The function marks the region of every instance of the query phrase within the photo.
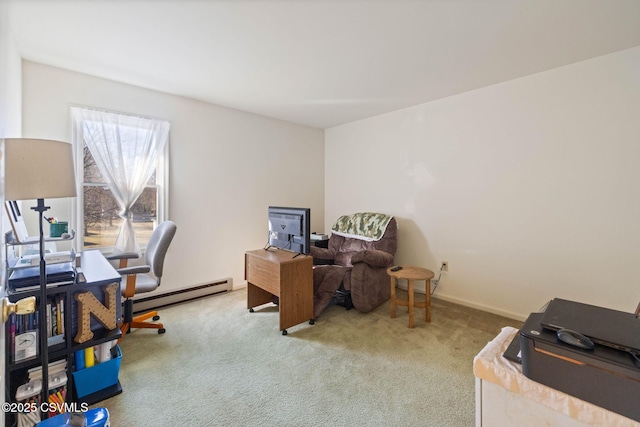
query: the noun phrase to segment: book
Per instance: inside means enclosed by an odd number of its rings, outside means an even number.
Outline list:
[[[58,327],[57,325],[58,319],[57,311],[57,307],[52,301],[50,311],[51,309],[51,324],[47,325],[50,332],[50,336],[54,336],[57,335],[57,331]]]
[[[56,305],[57,309],[56,313],[57,319],[57,329],[56,331],[58,335],[63,334],[64,332],[64,312],[63,295],[58,295],[56,298]]]
[[[60,294],[50,298],[47,301],[46,310],[47,320],[47,335],[49,338],[54,336],[63,335],[65,331],[64,325],[65,321],[64,300],[64,294]]]
[[[53,331],[52,324],[52,316],[51,302],[47,301],[46,309],[46,313],[47,319],[46,318],[47,324],[46,322],[47,328],[47,336],[50,337],[53,335],[52,332]]]
[[[9,344],[10,348],[9,353],[12,357],[14,355],[15,347],[16,325],[17,320],[16,319],[17,315],[13,312],[9,317]]]

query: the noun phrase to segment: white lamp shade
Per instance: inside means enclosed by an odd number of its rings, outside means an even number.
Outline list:
[[[74,197],[77,195],[76,190],[72,144],[58,141],[37,139],[15,138],[17,139],[5,139],[5,200],[26,200],[52,198]]]

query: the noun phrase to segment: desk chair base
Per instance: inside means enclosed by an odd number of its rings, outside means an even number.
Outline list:
[[[133,300],[126,300],[124,304],[124,321],[120,326],[122,336],[119,341],[121,341],[127,333],[128,333],[134,328],[149,328],[158,329],[158,334],[164,334],[166,331],[162,323],[147,322],[146,320],[151,319],[155,321],[159,320],[160,318],[157,311],[148,312],[134,317],[132,313],[133,309]]]

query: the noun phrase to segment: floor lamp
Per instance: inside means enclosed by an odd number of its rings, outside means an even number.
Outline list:
[[[46,267],[44,246],[43,215],[49,208],[44,202],[44,198],[63,198],[76,196],[75,173],[72,145],[64,142],[48,140],[18,138],[20,139],[5,139],[4,155],[5,169],[5,200],[37,200],[37,206],[30,208],[39,213],[39,252],[40,256],[39,283],[39,352],[42,369],[42,383],[41,402],[48,402],[48,350],[46,306]],[[47,413],[42,413],[43,418],[47,417]]]

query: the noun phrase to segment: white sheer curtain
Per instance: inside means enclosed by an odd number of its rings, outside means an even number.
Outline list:
[[[158,158],[168,140],[170,125],[167,121],[77,107],[71,107],[72,119],[74,123],[74,143],[80,144],[85,143],[91,153],[102,176],[113,195],[120,208],[119,215],[123,220],[116,242],[115,252],[140,252],[140,248],[136,241],[135,234],[131,220],[130,209],[141,194],[152,175],[157,165]]]

